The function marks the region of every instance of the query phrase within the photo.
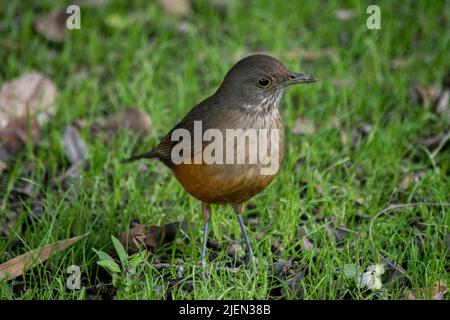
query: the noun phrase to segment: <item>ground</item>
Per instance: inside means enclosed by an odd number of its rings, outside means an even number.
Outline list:
[[[420,142],[448,131],[450,122],[447,110],[436,108],[449,84],[450,59],[449,2],[412,1],[407,4],[380,0],[381,29],[369,30],[366,24],[368,1],[319,2],[268,1],[192,1],[190,11],[177,16],[167,13],[158,1],[109,1],[93,6],[81,6],[81,29],[68,31],[64,41],[55,43],[36,31],[34,22],[61,4],[57,2],[4,1],[0,15],[0,78],[2,84],[35,69],[47,75],[58,87],[57,112],[42,129],[38,141],[28,141],[0,174],[0,264],[28,251],[64,239],[89,233],[85,238],[10,281],[0,281],[0,299],[372,299],[433,298],[436,283],[448,284],[450,266],[448,256],[450,210],[448,206],[450,190],[450,154],[444,141],[441,149]],[[214,92],[228,69],[240,58],[253,52],[267,52],[284,62],[290,69],[311,73],[319,79],[318,83],[288,88],[280,107],[287,131],[287,154],[279,176],[267,190],[250,201],[244,214],[257,259],[257,267],[245,266],[228,254],[241,240],[238,222],[230,207],[214,206],[208,254],[211,277],[205,278],[200,267],[202,224],[199,202],[187,194],[163,164],[152,160],[123,165],[119,161],[133,153],[147,151],[193,106]],[[188,221],[188,232],[151,251],[138,254],[133,262],[125,261],[120,271],[114,274],[96,263],[101,259],[93,249],[104,251],[118,261],[111,238],[139,224],[162,226],[177,221]],[[152,117],[152,130],[141,143],[136,134],[124,129],[108,141],[91,130],[92,124],[128,107],[138,108]],[[60,141],[67,125],[76,125],[88,149],[88,160],[75,179],[59,183],[71,164]],[[381,290],[373,290],[360,286],[359,273],[374,264],[385,264]],[[81,289],[67,289],[68,267],[73,265],[81,267]],[[439,206],[419,206],[390,211],[373,220],[376,214],[392,204],[430,202]]]

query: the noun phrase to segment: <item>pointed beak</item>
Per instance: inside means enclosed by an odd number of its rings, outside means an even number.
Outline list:
[[[302,83],[312,83],[317,81],[317,79],[312,76],[311,75],[297,72],[289,72],[289,79],[286,81],[287,85]]]

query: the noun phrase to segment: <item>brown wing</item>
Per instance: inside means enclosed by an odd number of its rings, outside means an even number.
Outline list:
[[[150,153],[156,154],[168,167],[172,168],[174,165],[171,158],[171,153],[173,148],[179,141],[172,141],[171,138],[173,131],[180,128],[188,130],[191,135],[191,141],[193,144],[194,136],[194,121],[201,121],[203,131],[209,128],[214,128],[218,126],[218,117],[212,115],[222,112],[223,109],[213,95],[211,96],[192,109],[178,124],[173,127],[170,131]],[[194,154],[193,146],[191,146],[191,155]]]

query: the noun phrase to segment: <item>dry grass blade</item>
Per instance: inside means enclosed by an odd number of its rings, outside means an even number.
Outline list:
[[[10,280],[15,278],[23,274],[27,270],[35,266],[39,263],[46,261],[51,255],[57,252],[64,250],[88,235],[88,232],[86,234],[79,236],[63,240],[56,242],[44,247],[32,250],[28,252],[10,260],[0,265],[0,279],[5,279]]]

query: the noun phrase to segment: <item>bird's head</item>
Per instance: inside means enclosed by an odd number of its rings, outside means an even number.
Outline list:
[[[267,55],[258,54],[245,57],[236,63],[226,75],[217,93],[234,105],[229,107],[238,107],[259,112],[276,108],[281,100],[284,90],[287,86],[292,84],[309,83],[317,81],[313,76],[298,72],[290,72],[279,60]]]

